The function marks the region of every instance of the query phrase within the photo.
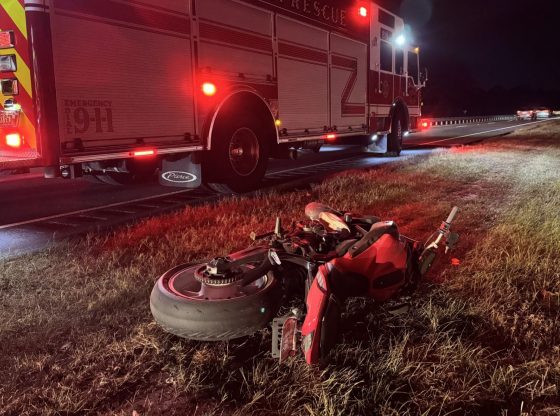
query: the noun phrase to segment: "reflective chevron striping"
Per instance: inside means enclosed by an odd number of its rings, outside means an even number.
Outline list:
[[[27,38],[27,31],[26,26],[25,11],[23,5],[19,1],[15,0],[9,1],[3,1],[0,3],[0,7],[4,9],[7,14],[11,17],[11,19],[15,24],[26,40]]]

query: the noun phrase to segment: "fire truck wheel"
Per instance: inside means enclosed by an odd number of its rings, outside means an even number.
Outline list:
[[[158,279],[152,291],[150,299],[150,309],[155,320],[165,331],[184,338],[202,341],[220,341],[238,338],[252,334],[266,327],[272,320],[278,311],[279,301],[282,297],[280,282],[270,273],[264,276],[260,286],[256,285],[249,287],[244,294],[227,299],[208,299],[199,294],[202,285],[194,276],[194,271],[200,268],[203,264],[183,264],[168,271]]]
[[[401,152],[404,132],[403,131],[403,125],[402,118],[400,112],[398,112],[392,117],[391,132],[388,136],[387,150],[388,156],[399,156]]]
[[[258,121],[250,113],[222,121],[216,128],[216,134],[212,143],[212,149],[209,153],[204,168],[203,178],[208,178],[205,183],[212,189],[221,193],[241,193],[250,191],[257,188],[266,171],[270,148],[265,132]]]

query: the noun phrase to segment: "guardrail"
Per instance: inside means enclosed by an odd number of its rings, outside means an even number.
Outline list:
[[[516,119],[516,115],[496,115],[492,116],[466,117],[433,118],[422,119],[422,124],[427,122],[429,127],[440,126],[463,124],[481,123],[495,121],[507,121]]]

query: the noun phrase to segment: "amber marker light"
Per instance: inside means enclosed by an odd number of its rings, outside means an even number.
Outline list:
[[[210,97],[215,95],[217,91],[215,84],[208,82],[202,84],[202,90],[203,94]]]

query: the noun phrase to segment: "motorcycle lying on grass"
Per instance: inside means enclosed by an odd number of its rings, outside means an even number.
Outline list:
[[[412,292],[433,264],[443,239],[446,252],[458,242],[458,234],[450,232],[451,224],[459,208],[454,207],[448,217],[424,244],[400,234],[397,225],[392,221],[381,221],[378,217],[339,211],[314,201],[305,207],[306,221],[292,224],[289,230],[284,230],[278,218],[274,231],[263,235],[252,234],[253,245],[243,250],[199,264],[184,264],[167,271],[158,279],[151,293],[150,306],[156,322],[166,331],[184,338],[203,341],[223,341],[250,335],[272,324],[272,355],[281,361],[295,354],[300,346],[308,364],[323,362],[337,341],[339,321],[345,300],[351,297],[370,297],[376,302],[384,302]],[[277,317],[281,308],[290,311],[283,316]]]

